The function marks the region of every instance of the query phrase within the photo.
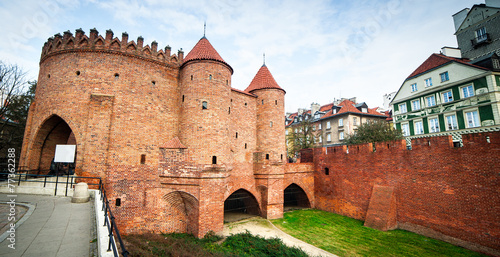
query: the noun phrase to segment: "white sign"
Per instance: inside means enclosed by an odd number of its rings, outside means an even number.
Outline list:
[[[55,155],[54,162],[57,163],[63,162],[64,163],[73,163],[75,159],[76,145],[56,145]]]

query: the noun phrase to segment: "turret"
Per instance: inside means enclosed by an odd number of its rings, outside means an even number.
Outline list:
[[[286,155],[285,136],[285,125],[284,98],[285,92],[276,82],[265,63],[259,70],[245,92],[254,94],[258,96],[257,101],[257,151],[262,153],[262,158],[271,162],[285,162]]]
[[[180,71],[181,99],[180,141],[189,149],[194,162],[204,165],[213,164],[224,166],[229,163],[230,154],[229,143],[229,115],[231,84],[231,77],[233,70],[220,56],[210,43],[206,37],[203,37],[187,55],[183,60]]]

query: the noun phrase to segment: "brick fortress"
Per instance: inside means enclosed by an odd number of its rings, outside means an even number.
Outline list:
[[[56,35],[45,43],[42,50],[38,83],[35,99],[30,109],[21,156],[20,168],[48,173],[57,144],[73,144],[77,145],[76,175],[102,177],[111,199],[117,200],[114,210],[120,228],[126,233],[150,231],[161,232],[186,232],[201,236],[210,231],[221,232],[225,213],[237,212],[259,215],[266,218],[282,218],[284,202],[310,207],[314,204],[312,169],[286,169],[285,129],[284,124],[284,90],[277,84],[267,67],[263,64],[245,92],[231,87],[232,70],[204,36],[185,57],[182,51],[172,54],[169,46],[159,50],[156,42],[144,46],[142,37],[130,42],[126,33],[118,40],[109,29],[104,38],[94,28],[88,37],[82,30]]]
[[[258,215],[270,219],[281,217],[285,206],[313,207],[363,220],[367,226],[383,230],[401,228],[500,257],[500,173],[498,162],[500,147],[500,132],[465,135],[463,148],[454,147],[451,137],[445,136],[412,140],[413,150],[407,150],[405,141],[363,145],[319,148],[302,152],[302,163],[286,163],[284,112],[284,90],[277,84],[266,66],[262,66],[245,92],[231,87],[232,68],[220,56],[204,36],[185,57],[182,51],[172,54],[169,47],[158,51],[156,42],[143,47],[143,39],[139,37],[136,42],[129,41],[126,32],[119,41],[109,30],[103,38],[93,29],[87,37],[81,29],[74,36],[69,32],[50,38],[42,50],[38,85],[34,102],[30,108],[21,157],[20,168],[48,172],[56,144],[77,144],[76,175],[102,177],[111,199],[118,200],[113,208],[120,230],[126,233],[155,232],[188,232],[200,237],[210,231],[222,231],[224,217],[235,212]]]

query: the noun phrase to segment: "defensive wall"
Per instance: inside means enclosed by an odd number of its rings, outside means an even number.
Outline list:
[[[500,172],[499,164],[500,150],[500,132],[486,133],[468,134],[463,136],[463,147],[454,147],[450,136],[424,138],[412,140],[412,150],[407,149],[405,141],[399,141],[371,144],[309,149],[302,152],[302,162],[313,161],[315,173],[315,208],[336,213],[364,221],[366,226],[384,230],[399,228],[442,240],[474,250],[497,256],[500,255]]]

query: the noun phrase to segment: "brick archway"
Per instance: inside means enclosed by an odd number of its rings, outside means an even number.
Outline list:
[[[77,144],[75,135],[66,121],[59,116],[53,115],[46,119],[39,128],[33,142],[30,152],[27,166],[29,170],[37,170],[38,173],[43,174],[48,174],[50,171],[52,161],[54,157],[56,145],[59,144]]]
[[[166,210],[166,221],[167,231],[171,232],[186,233],[197,235],[199,226],[198,227],[199,207],[199,201],[192,195],[188,193],[181,191],[175,191],[164,195],[163,200],[167,203]]]
[[[284,191],[284,208],[310,208],[311,206],[310,202],[305,192],[301,187],[294,183],[291,183]]]
[[[243,217],[250,216],[256,216],[260,215],[260,209],[259,204],[256,198],[248,191],[244,189],[239,189],[232,193],[224,202],[224,216],[226,221],[228,216],[228,215],[232,215],[237,214],[243,215]]]

